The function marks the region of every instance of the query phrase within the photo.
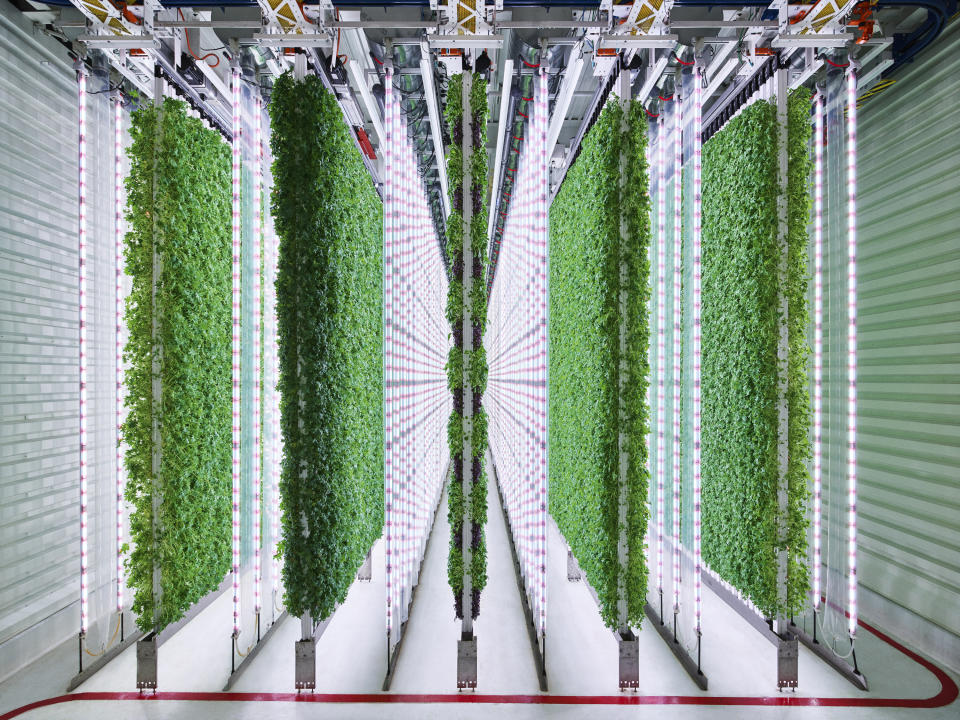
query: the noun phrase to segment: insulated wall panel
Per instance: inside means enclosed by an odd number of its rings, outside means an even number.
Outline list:
[[[861,585],[959,636],[960,615],[955,611],[960,590],[960,331],[960,89],[960,59],[954,51],[960,38],[960,27],[955,22],[912,66],[895,76],[895,85],[863,103],[860,113],[858,296],[859,300],[858,367],[859,577]],[[842,340],[831,349],[831,324],[845,321],[844,247],[827,237],[825,241],[825,384],[830,366],[844,363]],[[843,402],[825,403],[824,468],[842,466],[845,449]]]
[[[77,82],[67,57],[32,34],[17,12],[0,12],[0,548],[0,679],[79,629],[79,504],[78,272],[78,195]],[[88,419],[90,590],[92,621],[110,610],[113,595],[114,539],[114,281],[112,105],[108,94],[90,95],[87,107],[90,187],[96,189],[88,199]],[[101,628],[94,627],[90,642],[98,646]],[[100,90],[98,77],[89,78],[89,90]]]

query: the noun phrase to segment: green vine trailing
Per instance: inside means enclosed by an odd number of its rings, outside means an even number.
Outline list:
[[[451,460],[454,470],[448,491],[448,518],[451,534],[448,562],[448,580],[453,592],[456,618],[463,618],[465,577],[468,573],[472,590],[472,615],[478,616],[480,595],[486,583],[486,548],[483,530],[487,517],[487,480],[484,464],[487,441],[487,417],[481,406],[487,379],[487,363],[482,341],[487,309],[486,284],[486,185],[487,181],[486,126],[487,120],[486,81],[477,75],[473,76],[468,109],[463,107],[463,74],[450,78],[445,113],[452,141],[447,156],[450,198],[452,211],[447,224],[447,249],[451,272],[446,316],[453,329],[454,343],[447,362],[448,385],[454,397],[454,406],[448,427]],[[463,498],[464,417],[465,393],[471,393],[472,418],[470,443],[472,450],[470,497]],[[469,112],[473,131],[468,158],[463,156],[464,111]],[[465,567],[463,548],[463,524],[467,520],[471,526],[471,563]],[[470,263],[471,285],[469,293],[464,292],[463,275],[466,261]],[[470,228],[463,228],[464,203],[471,203]],[[464,351],[464,331],[471,333],[473,350]],[[464,168],[470,171],[472,185],[464,187]],[[465,307],[469,307],[471,327],[464,328]]]
[[[231,565],[231,170],[229,149],[216,132],[205,128],[199,119],[188,117],[184,103],[166,98],[161,108],[146,106],[133,113],[126,214],[129,230],[125,238],[124,257],[132,288],[124,312],[129,335],[125,350],[128,415],[122,430],[128,479],[124,497],[131,505],[130,527],[132,548],[125,562],[130,585],[134,588],[133,608],[142,631],[158,630],[180,619],[191,605],[219,586]],[[153,421],[159,426],[159,472],[154,471]],[[153,359],[159,360],[159,398],[153,396]],[[160,572],[160,598],[154,596],[154,569]]]
[[[286,607],[294,616],[309,613],[315,621],[330,616],[346,594],[369,549],[381,533],[384,514],[382,339],[382,207],[335,99],[314,75],[298,82],[289,73],[277,79],[270,106],[273,173],[272,210],[280,242],[277,291],[280,362],[281,422],[284,450],[281,478],[283,580]]]
[[[778,235],[778,128],[775,104],[759,101],[748,107],[703,147],[702,435],[702,517],[704,561],[747,596],[767,617],[800,610],[807,590],[805,519],[809,419],[809,400],[806,382],[807,355],[806,268],[807,225],[809,214],[807,145],[810,135],[809,96],[794,95],[789,102],[788,163],[788,274],[785,288],[789,313],[788,411],[788,498],[786,518],[782,518],[779,505],[778,422],[780,247]],[[785,597],[777,582],[780,521],[785,525],[788,550],[788,577]]]
[[[644,541],[648,515],[646,504],[648,477],[645,439],[648,425],[647,389],[648,379],[649,220],[648,174],[645,157],[646,121],[641,106],[632,104],[626,118],[619,104],[610,102],[584,140],[578,160],[569,171],[550,211],[550,510],[598,597],[603,621],[613,629],[626,622],[639,628],[647,591],[647,572]],[[621,529],[619,522],[620,490],[619,456],[621,431],[628,460],[626,480],[627,520],[627,566],[624,578],[618,557]],[[618,617],[618,592],[622,584],[627,596],[627,618]],[[626,356],[621,358],[620,341],[621,317],[626,326]],[[624,364],[622,381],[624,417],[620,420],[621,359]],[[621,152],[624,160],[624,184],[621,190]],[[625,305],[621,313],[620,290],[625,291]]]

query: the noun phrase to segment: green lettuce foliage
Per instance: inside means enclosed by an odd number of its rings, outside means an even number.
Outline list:
[[[647,355],[648,251],[650,237],[648,176],[645,158],[646,122],[640,105],[632,106],[626,119],[618,103],[609,103],[583,141],[580,156],[568,173],[550,211],[550,509],[587,578],[598,594],[602,618],[609,627],[618,628],[618,588],[623,581],[627,598],[627,622],[638,627],[643,617],[647,580],[644,539],[648,514],[646,503],[648,477],[645,440],[648,422],[646,399],[649,372]],[[619,443],[622,430],[629,458],[627,474],[627,576],[622,578],[619,560]],[[620,357],[621,262],[626,266],[626,356]],[[624,423],[620,422],[619,367],[624,360]],[[621,150],[625,185],[621,192]],[[621,219],[626,231],[621,241]]]
[[[788,267],[787,286],[789,347],[788,376],[789,448],[787,537],[788,567],[787,612],[797,612],[806,604],[809,581],[809,565],[806,559],[809,464],[812,454],[810,433],[812,422],[809,383],[809,366],[810,350],[807,341],[809,322],[809,309],[807,305],[808,277],[808,226],[812,205],[811,188],[812,166],[809,150],[813,129],[810,114],[811,92],[804,87],[790,94],[788,101]]]
[[[787,533],[789,546],[787,602],[783,603],[777,582],[780,512],[778,497],[778,350],[780,318],[778,307],[780,249],[778,237],[778,128],[775,105],[760,101],[748,107],[703,147],[702,339],[702,526],[704,559],[716,572],[746,595],[767,616],[800,610],[806,591],[804,506],[806,501],[809,414],[806,381],[806,318],[805,298],[807,199],[809,121],[794,99],[790,112],[788,197],[788,279],[786,289],[790,313],[790,350],[788,396],[790,413]]]
[[[280,360],[281,422],[284,446],[281,480],[283,578],[286,608],[294,615],[310,614],[316,621],[329,616],[345,596],[372,543],[381,535],[384,513],[382,319],[382,206],[335,99],[313,75],[298,83],[289,73],[277,79],[270,106],[273,164],[272,211],[280,240],[277,291]]]
[[[628,621],[638,628],[644,615],[648,578],[645,539],[649,515],[647,501],[649,477],[646,438],[649,428],[649,409],[647,403],[647,390],[650,374],[648,353],[649,335],[648,307],[650,299],[649,272],[650,222],[649,169],[646,160],[647,131],[648,123],[645,110],[639,103],[630,103],[627,118],[627,128],[623,136],[625,164],[625,190],[620,199],[627,237],[621,243],[621,258],[626,267],[626,351],[624,381],[625,420],[622,429],[625,439],[628,458],[627,481],[628,500],[627,515],[627,567],[626,588]]]
[[[166,98],[161,108],[145,105],[132,116],[126,215],[129,230],[125,238],[124,257],[132,288],[124,312],[129,335],[125,350],[128,415],[121,432],[127,446],[125,499],[131,504],[130,529],[133,548],[125,562],[129,583],[134,589],[133,610],[142,631],[159,630],[183,617],[188,608],[220,585],[231,564],[232,491],[231,330],[231,169],[229,149],[217,133],[204,127],[199,119],[189,117],[183,102]],[[155,345],[159,351],[161,400],[155,404],[152,385]],[[153,472],[153,419],[159,423],[161,460],[158,473]],[[153,593],[153,570],[160,571],[160,603]],[[153,298],[154,254],[158,262],[156,303]]]
[[[486,475],[483,468],[487,439],[487,419],[481,405],[487,378],[487,361],[482,345],[471,352],[464,352],[464,335],[472,337],[475,345],[481,342],[487,314],[486,281],[486,187],[487,181],[486,126],[487,121],[486,80],[474,75],[468,108],[463,107],[463,75],[456,75],[450,79],[444,116],[448,124],[451,140],[447,158],[450,196],[452,211],[447,227],[447,250],[452,272],[445,315],[453,327],[454,344],[447,361],[448,386],[454,396],[454,408],[449,421],[448,436],[453,473],[448,492],[448,518],[451,534],[448,562],[448,579],[454,596],[455,616],[463,617],[465,573],[469,572],[471,580],[473,618],[479,614],[479,597],[486,583],[486,549],[483,529],[486,519]],[[463,410],[467,392],[473,403],[471,482],[469,499],[463,497],[464,416]],[[470,521],[471,539],[470,567],[465,567],[463,548],[463,522]],[[470,152],[466,158],[463,154],[464,112],[468,112],[474,131],[470,140]],[[465,294],[461,278],[465,267],[473,277],[470,292]],[[464,233],[462,212],[468,203],[472,214],[469,228]],[[464,327],[464,302],[470,306],[471,327]],[[464,187],[464,168],[471,172],[471,187]],[[463,371],[468,373],[468,386],[464,386]]]

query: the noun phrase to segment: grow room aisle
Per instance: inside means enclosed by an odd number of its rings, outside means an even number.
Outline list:
[[[710,591],[704,590],[703,667],[710,680],[710,693],[699,693],[648,622],[640,631],[641,697],[694,696],[707,703],[711,697],[759,697],[775,695],[776,649]],[[616,695],[617,657],[614,636],[603,626],[587,584],[566,580],[566,547],[553,522],[549,524],[547,668],[551,695],[582,696]],[[490,576],[475,634],[485,651],[480,654],[478,694],[538,696],[538,685],[499,498],[493,482],[488,487],[489,512],[487,529]],[[427,549],[424,564],[391,693],[411,695],[444,694],[455,680],[455,650],[459,624],[454,620],[446,570],[448,539],[447,505],[444,493]],[[380,693],[386,666],[383,630],[383,543],[376,543],[373,554],[374,580],[355,583],[318,644],[317,663],[318,693]],[[229,672],[230,595],[226,592],[164,645],[160,654],[161,692],[215,692],[224,685]],[[940,683],[932,673],[872,633],[863,630],[858,657],[876,698],[929,698],[940,692]],[[286,618],[234,686],[232,692],[254,693],[261,698],[292,691],[293,645],[300,632],[299,619]],[[856,698],[862,695],[801,646],[799,697]],[[221,704],[209,696],[203,712],[211,716],[269,712],[271,716],[335,717],[337,708],[311,704],[294,709],[276,702],[255,711],[249,695],[238,705]],[[135,652],[131,647],[77,691],[128,691],[134,686]],[[62,711],[95,713],[96,702],[33,710],[31,717],[63,717]],[[173,717],[184,711],[175,700],[159,699],[150,717]],[[416,716],[449,716],[449,706],[418,707]],[[349,716],[378,717],[377,706],[351,705]],[[522,705],[510,704],[502,707],[511,718],[527,714]],[[113,705],[110,712],[138,713],[134,704]],[[614,715],[628,708],[596,707],[597,712]],[[647,711],[661,713],[668,708],[632,707],[629,712]],[[678,718],[699,710],[669,708]],[[458,705],[458,716],[470,717],[472,708]],[[947,708],[933,711],[931,717],[951,717]],[[889,717],[903,717],[906,710],[889,708]],[[803,708],[780,708],[779,712],[804,712]],[[729,709],[730,717],[742,716],[742,710]],[[844,708],[836,708],[837,717],[844,717]]]

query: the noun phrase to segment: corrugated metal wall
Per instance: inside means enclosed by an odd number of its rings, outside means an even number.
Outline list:
[[[897,84],[863,104],[860,113],[859,279],[859,494],[860,582],[864,586],[953,633],[960,636],[960,364],[960,56],[956,51],[960,37],[960,23],[955,22],[910,68],[896,75]]]
[[[77,87],[74,73],[64,55],[30,33],[18,12],[0,14],[0,549],[0,677],[79,630],[79,559],[77,286]],[[93,620],[111,609],[114,570],[114,338],[113,147],[108,94],[91,95],[88,108],[91,191],[88,262],[89,384],[90,597]],[[55,617],[48,632],[33,636],[32,642],[17,641]],[[92,629],[91,643],[98,640],[103,627]],[[96,77],[91,79],[90,90],[98,89]]]

